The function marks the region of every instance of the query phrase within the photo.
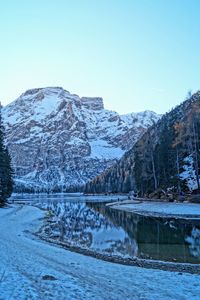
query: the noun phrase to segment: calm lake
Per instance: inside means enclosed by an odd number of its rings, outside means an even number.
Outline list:
[[[106,202],[116,201],[119,197],[104,196],[92,197],[82,197],[78,195],[60,194],[46,195],[41,194],[37,195],[15,195],[10,199],[16,203],[25,203],[35,205],[48,211],[48,216],[42,229],[42,234],[47,237],[64,242],[72,246],[80,247],[82,249],[89,249],[97,253],[119,256],[125,258],[139,258],[198,264],[200,263],[200,221],[195,220],[167,219],[147,217],[128,212],[116,210],[106,206]]]

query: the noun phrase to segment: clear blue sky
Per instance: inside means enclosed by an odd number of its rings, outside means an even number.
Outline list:
[[[100,96],[104,98],[105,107],[123,113],[148,109],[163,113],[182,101],[189,90],[196,91],[200,88],[200,0],[36,0],[32,1],[24,0],[8,0],[0,2],[0,35],[1,39],[0,56],[0,99],[4,105],[15,99],[25,90],[36,87],[55,86],[62,86],[66,89],[81,96]]]

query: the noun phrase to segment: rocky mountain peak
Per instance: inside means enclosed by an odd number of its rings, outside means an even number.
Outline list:
[[[19,97],[20,98],[34,99],[37,98],[38,95],[42,95],[45,96],[53,94],[58,94],[64,92],[68,94],[69,94],[69,92],[64,90],[62,87],[46,87],[44,88],[38,88],[30,89],[28,90]]]
[[[141,113],[122,116],[115,112],[104,109],[103,99],[99,97],[80,97],[69,92],[60,87],[48,87],[29,90],[24,93],[16,100],[3,108],[3,115],[6,131],[7,142],[12,158],[15,174],[16,189],[19,191],[24,189],[47,190],[61,190],[70,189],[83,184],[112,165],[117,160],[121,158],[125,151],[129,150],[132,146],[153,122],[158,120],[159,116],[154,113],[150,113],[142,117]]]
[[[83,104],[87,109],[96,110],[102,110],[104,109],[104,105],[103,100],[101,97],[82,97],[81,100]]]

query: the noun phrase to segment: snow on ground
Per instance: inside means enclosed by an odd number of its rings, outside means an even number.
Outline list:
[[[159,119],[160,119],[162,115],[159,115],[152,111],[145,110],[147,111],[144,111],[136,113],[131,113],[123,115],[121,115],[121,119],[130,126],[134,123],[137,124],[141,124],[141,123],[146,126],[151,126],[151,123],[153,117],[156,123]]]
[[[180,174],[180,178],[181,180],[185,180],[190,191],[197,189],[197,182],[195,172],[193,159],[192,155],[190,155],[184,159],[185,165],[183,167],[184,171]]]
[[[140,203],[132,204],[124,204],[112,206],[113,207],[118,209],[134,211],[135,212],[141,212],[158,213],[164,215],[185,215],[189,216],[190,215],[194,216],[199,216],[200,219],[200,206],[199,204],[189,203],[175,203],[157,202],[148,201]]]
[[[98,260],[94,258],[71,252],[51,245],[35,238],[27,231],[35,231],[41,224],[40,218],[44,217],[44,213],[38,209],[30,206],[13,206],[13,208],[5,209],[0,209],[0,254],[1,258],[0,263],[0,299],[6,300],[18,299],[39,299],[43,300],[50,299],[96,299],[94,300],[103,299],[149,299],[200,299],[200,288],[199,284],[200,276],[183,273],[183,274],[165,271],[145,269],[114,264]],[[45,275],[55,276],[56,280],[45,280],[41,278]]]
[[[121,148],[117,147],[114,147],[104,140],[95,140],[90,142],[91,152],[90,158],[110,159],[117,159],[121,158],[124,153],[124,152]]]

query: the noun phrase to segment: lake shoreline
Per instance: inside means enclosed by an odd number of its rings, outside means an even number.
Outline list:
[[[182,273],[187,273],[200,275],[200,265],[193,264],[187,263],[178,263],[172,262],[151,260],[136,258],[135,259],[131,258],[125,258],[118,256],[111,256],[99,253],[96,252],[88,249],[84,249],[79,247],[73,246],[69,244],[53,239],[46,237],[43,236],[38,233],[34,233],[35,236],[44,241],[51,244],[65,249],[69,251],[92,257],[101,260],[113,263],[129,266],[134,266],[149,269],[157,269],[165,271],[175,272]]]
[[[167,257],[155,256],[150,253],[145,252],[138,256],[131,253],[127,252],[128,255],[117,253],[112,250],[112,252],[100,252],[96,249],[94,247],[90,248],[82,244],[75,243],[69,239],[62,239],[63,231],[59,223],[59,219],[50,219],[56,217],[57,218],[56,214],[60,214],[64,207],[56,208],[59,201],[54,197],[48,197],[48,201],[53,201],[57,212],[54,216],[54,207],[52,211],[52,206],[44,208],[46,201],[44,197],[36,199],[38,200],[43,199],[41,203],[45,204],[37,206],[36,207],[48,212],[45,217],[42,218],[42,222],[40,230],[35,234],[39,239],[70,251],[89,256],[105,261],[118,264],[130,266],[136,266],[149,269],[157,269],[175,272],[196,274],[200,275],[200,266],[199,261],[196,262],[179,259],[177,256],[172,254],[169,261]],[[108,204],[110,196],[104,197],[91,197],[85,202],[80,201],[91,207],[97,200],[107,206],[113,211],[124,211],[130,214],[145,217],[145,211],[136,211],[131,208],[131,210],[123,207],[124,204],[129,205],[135,204],[137,207],[142,204],[147,205],[147,201],[141,201],[141,199],[130,200],[120,199],[119,201],[117,196],[110,205]],[[155,216],[156,213],[151,212],[147,217],[154,218],[160,222],[159,218],[161,218],[165,221],[176,219],[178,218],[174,215],[167,214],[164,218],[162,213]],[[179,217],[177,221],[183,223],[199,225],[199,219],[192,219],[184,219],[181,214],[181,220]],[[31,196],[24,199],[20,197],[16,200],[21,202],[21,204],[29,204],[35,201]],[[162,207],[170,205],[174,206],[187,205],[186,203],[176,203],[162,202]],[[72,203],[74,203],[74,198],[79,204],[80,198],[76,199],[72,196]],[[104,217],[109,218],[109,211],[106,210],[108,214],[103,213]],[[148,201],[149,206],[153,205],[153,202]],[[67,203],[66,198],[63,198],[63,203]],[[76,219],[76,214],[74,215],[70,213],[71,216]],[[115,222],[115,226],[122,226]],[[169,223],[169,227],[175,224]],[[126,230],[127,221],[124,225]],[[52,230],[51,235],[48,229]],[[97,213],[101,212],[97,208]],[[80,219],[81,223],[84,220]],[[160,204],[156,202],[158,206]],[[44,229],[42,233],[42,228]],[[150,243],[152,243],[151,239]]]
[[[32,234],[39,230],[45,216],[45,211],[30,205],[13,205],[5,209],[0,209],[0,221],[1,229],[0,233],[1,241],[1,259],[0,263],[1,277],[0,291],[2,299],[92,299],[133,299],[175,299],[188,299],[199,298],[200,291],[199,284],[199,275],[182,272],[171,272],[150,268],[132,267],[120,264],[108,262],[88,256],[76,253],[46,242]],[[166,298],[166,290],[169,289],[168,293]]]
[[[123,201],[112,203],[107,204],[110,208],[123,211],[140,215],[146,217],[150,217],[166,219],[177,219],[191,221],[197,221],[200,225],[200,205],[192,203],[181,203],[177,202],[169,203],[171,202],[151,201],[146,201],[143,199],[137,198],[134,200]],[[198,213],[195,213],[195,210],[198,210]],[[188,208],[189,212],[185,213]],[[153,208],[155,210],[152,210],[152,206]]]
[[[165,261],[148,259],[134,258],[124,258],[120,256],[112,255],[108,255],[101,253],[97,252],[93,250],[72,245],[69,243],[61,241],[60,240],[51,238],[42,234],[42,229],[44,225],[45,221],[50,220],[50,217],[44,216],[42,222],[43,224],[38,231],[32,234],[41,240],[50,244],[54,245],[72,252],[78,253],[87,256],[112,263],[129,266],[134,266],[149,269],[157,269],[165,271],[176,272],[180,273],[180,275],[183,273],[187,273],[200,275],[200,264],[184,263],[180,263]]]

